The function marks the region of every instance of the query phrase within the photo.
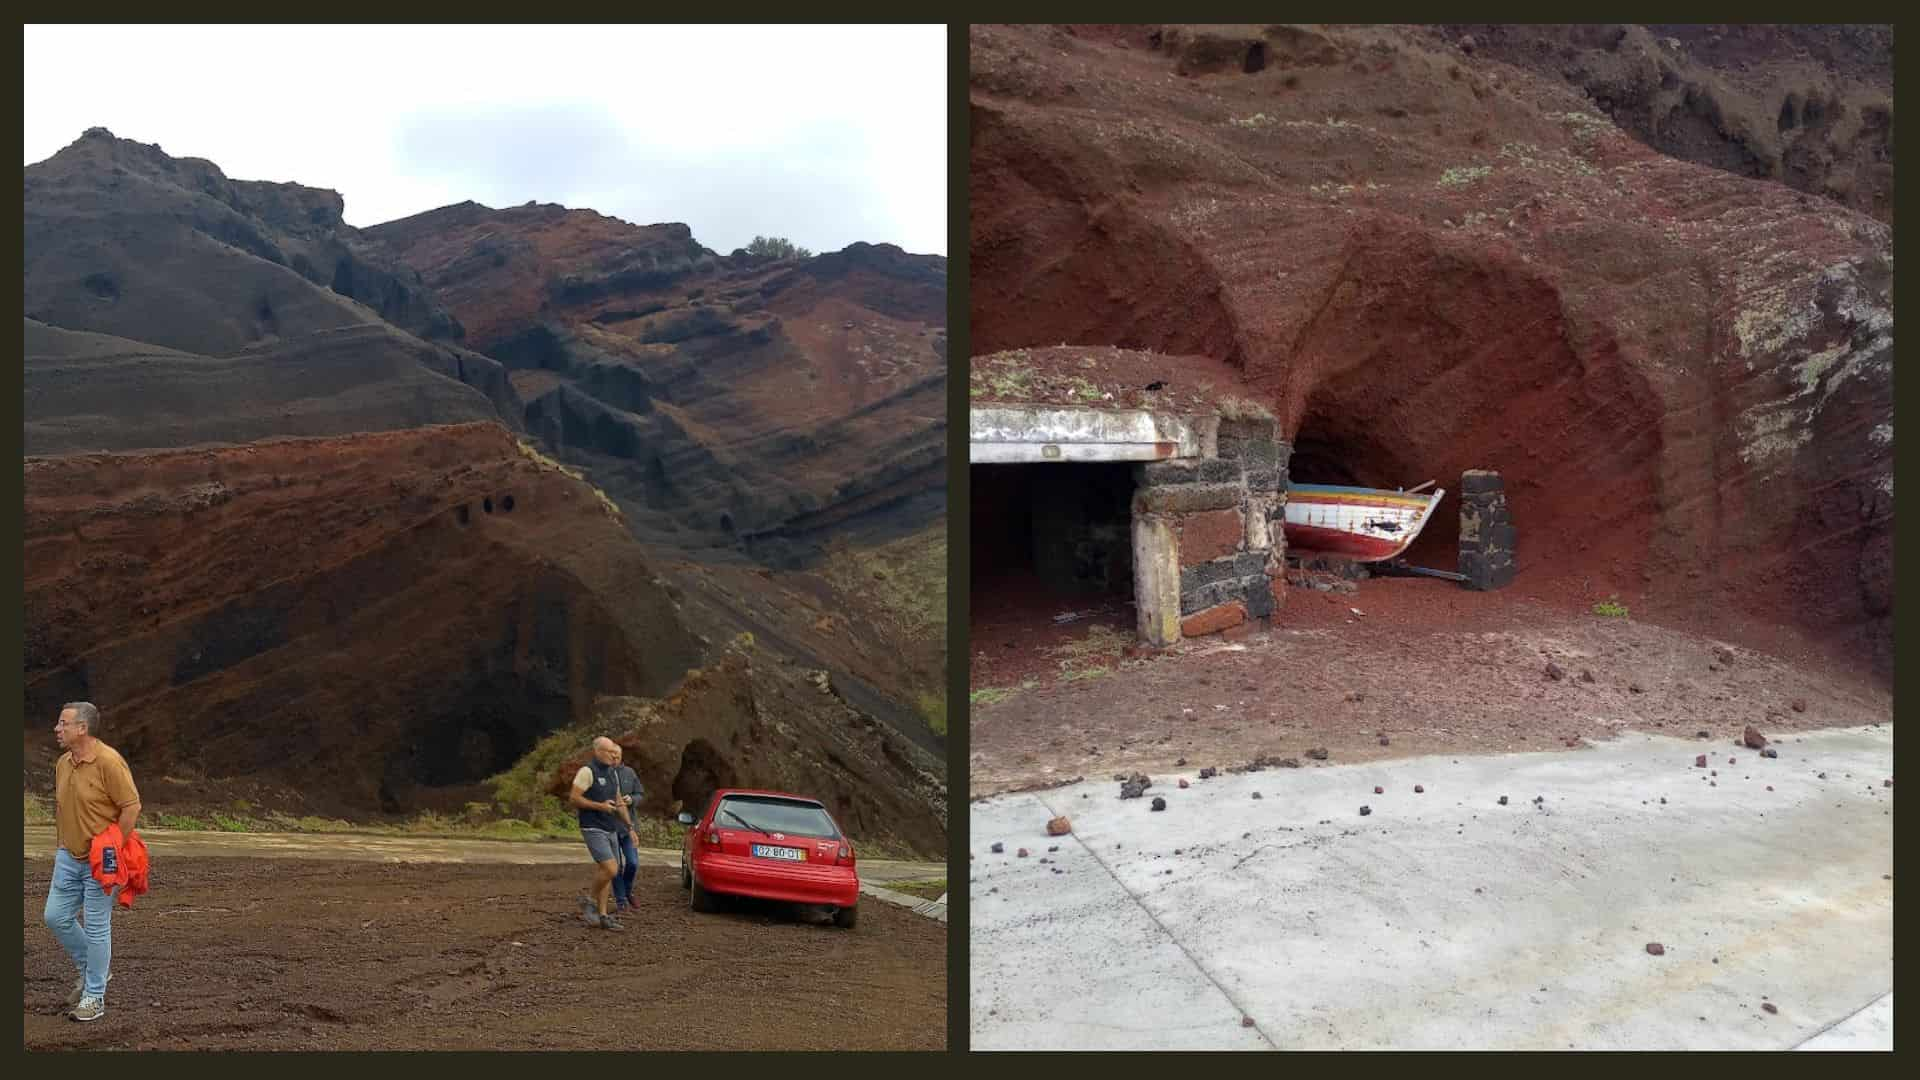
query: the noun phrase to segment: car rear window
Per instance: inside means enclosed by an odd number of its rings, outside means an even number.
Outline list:
[[[745,828],[768,833],[777,832],[797,836],[828,838],[838,838],[840,834],[826,811],[817,804],[775,798],[751,796],[727,796],[716,810],[714,824],[722,828]]]

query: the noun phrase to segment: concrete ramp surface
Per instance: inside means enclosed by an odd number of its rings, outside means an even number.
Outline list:
[[[1891,1048],[1892,921],[1892,730],[1883,726],[1787,735],[1773,760],[1726,742],[1634,735],[1584,750],[1489,757],[1431,757],[1197,778],[1198,770],[1156,776],[1146,798],[1121,800],[1111,780],[987,800],[972,806],[970,1022],[973,1048],[1787,1048],[1825,1043]],[[1072,835],[1047,837],[1047,820],[1069,815]]]

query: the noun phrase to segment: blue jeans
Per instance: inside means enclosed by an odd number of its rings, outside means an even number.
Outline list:
[[[616,900],[631,905],[633,884],[638,871],[638,850],[633,832],[619,833],[620,846],[623,862],[622,868],[614,880],[614,892]]]
[[[61,847],[56,850],[52,879],[44,913],[44,922],[67,952],[84,978],[84,996],[103,999],[111,956],[110,933],[112,895],[102,890],[92,876],[90,866]],[[84,928],[77,920],[84,909]]]

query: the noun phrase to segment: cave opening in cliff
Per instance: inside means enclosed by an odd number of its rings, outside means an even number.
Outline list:
[[[975,625],[1046,622],[1063,609],[1108,608],[1122,618],[1133,591],[1131,502],[1134,489],[1133,466],[1125,462],[1098,463],[992,464],[971,466],[971,618]]]
[[[1396,490],[1414,487],[1430,480],[1447,494],[1403,557],[1416,564],[1450,571],[1456,566],[1458,534],[1457,476],[1449,478],[1408,457],[1404,448],[1395,446],[1392,433],[1312,402],[1293,437],[1287,477],[1290,485],[1330,485]],[[1428,472],[1416,476],[1423,467]]]
[[[392,792],[407,809],[458,809],[465,801],[484,800],[487,795],[480,787],[488,778],[508,770],[546,736],[573,720],[572,702],[565,694],[510,673],[499,673],[471,687],[415,730],[403,775],[406,789]]]
[[[738,785],[737,774],[724,754],[711,743],[703,739],[694,739],[683,748],[680,766],[672,783],[671,792],[681,810],[698,816],[703,812],[716,791]]]
[[[516,503],[515,498],[512,494],[507,494],[502,498],[501,507],[504,512],[512,512],[515,508]]]

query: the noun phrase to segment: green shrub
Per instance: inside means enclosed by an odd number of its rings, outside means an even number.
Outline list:
[[[1605,617],[1619,617],[1623,618],[1629,616],[1629,609],[1624,605],[1618,602],[1617,596],[1598,602],[1591,608],[1594,614]]]
[[[756,235],[753,240],[745,249],[748,255],[778,259],[797,258],[810,258],[814,254],[811,250],[799,246],[784,237],[769,237]]]
[[[556,812],[565,813],[565,807],[545,790],[554,773],[571,757],[586,747],[596,732],[589,732],[584,724],[561,729],[546,736],[507,770],[486,780],[494,795],[494,805],[502,815],[521,819],[537,826]]]
[[[944,737],[947,731],[946,706],[944,694],[921,694],[918,700],[919,710],[928,728],[937,735]]]
[[[1491,175],[1491,166],[1457,166],[1446,169],[1437,182],[1438,187],[1463,187]]]
[[[983,705],[991,705],[1003,700],[1013,693],[1012,689],[1004,688],[986,687],[972,690],[969,695],[970,704]]]

